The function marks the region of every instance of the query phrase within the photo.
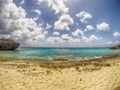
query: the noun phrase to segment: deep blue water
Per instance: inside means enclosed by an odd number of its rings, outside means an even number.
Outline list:
[[[62,49],[56,48],[18,48],[17,50],[13,50],[12,52],[12,50],[4,51],[5,50],[1,51],[0,52],[0,57],[11,57],[20,58],[35,59],[39,59],[52,60],[54,58],[66,58],[72,60],[74,59],[75,61],[75,59],[78,60],[76,59],[80,60],[84,58],[84,59],[87,58],[99,57],[103,55],[109,54],[113,54],[120,53],[120,50],[112,50],[108,48],[66,48]]]

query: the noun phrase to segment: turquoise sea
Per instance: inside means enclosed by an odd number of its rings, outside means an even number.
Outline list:
[[[47,60],[53,60],[55,58],[65,58],[69,60],[80,60],[94,58],[98,58],[102,56],[102,55],[113,54],[120,53],[120,50],[112,50],[108,48],[19,48],[15,50],[9,50],[5,51],[7,50],[3,51],[5,50],[0,51],[0,57],[12,57],[22,59],[22,58],[25,59],[32,59]]]

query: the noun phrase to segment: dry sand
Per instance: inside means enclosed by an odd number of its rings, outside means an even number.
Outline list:
[[[115,58],[100,60],[87,61],[84,63],[85,62],[76,62],[79,63],[80,64],[76,64],[72,65],[70,64],[77,63],[75,62],[66,62],[64,63],[65,65],[71,65],[71,66],[63,67],[62,68],[63,64],[60,67],[55,67],[54,68],[54,64],[56,64],[59,66],[59,64],[62,62],[57,62],[57,61],[53,64],[47,63],[41,64],[37,62],[29,61],[25,60],[12,60],[0,59],[0,90],[120,90],[120,57],[113,57]],[[46,67],[42,67],[45,65],[46,65]]]

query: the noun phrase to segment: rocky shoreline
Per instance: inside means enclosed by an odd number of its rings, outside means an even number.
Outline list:
[[[55,57],[55,59],[51,61],[38,59],[27,59],[13,58],[4,57],[0,57],[0,62],[15,61],[17,62],[18,61],[30,62],[35,63],[39,65],[41,66],[39,67],[50,68],[55,68],[53,67],[57,68],[61,68],[59,67],[65,68],[69,67],[68,68],[70,67],[79,66],[82,64],[86,64],[86,65],[91,63],[95,61],[98,62],[104,62],[109,59],[120,58],[120,54],[111,54],[109,55],[105,55],[100,58],[93,58],[88,60],[74,61],[75,60],[70,61],[64,58],[58,58],[56,59]]]

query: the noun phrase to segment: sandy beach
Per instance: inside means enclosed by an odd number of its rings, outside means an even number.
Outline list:
[[[73,61],[56,61],[52,62],[40,61],[20,60],[18,60],[10,58],[0,58],[0,90],[120,90],[120,56],[114,56],[114,57],[98,59],[98,60],[81,61],[77,62]]]

